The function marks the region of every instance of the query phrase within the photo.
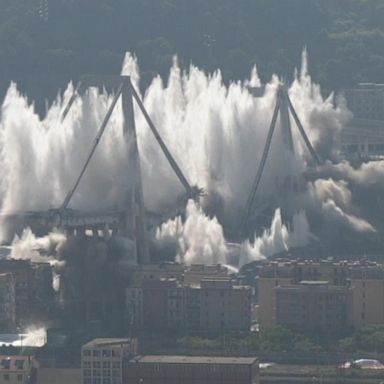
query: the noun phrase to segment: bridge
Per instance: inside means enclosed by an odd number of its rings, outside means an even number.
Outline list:
[[[61,118],[62,122],[70,112],[72,106],[77,97],[81,96],[89,87],[103,87],[114,92],[114,96],[101,124],[84,163],[60,207],[42,211],[0,213],[0,217],[11,222],[20,222],[24,225],[43,227],[47,229],[60,228],[72,235],[82,235],[87,232],[91,232],[95,236],[111,236],[118,235],[130,239],[135,245],[137,263],[144,264],[150,262],[148,247],[147,231],[149,227],[157,225],[182,211],[176,209],[171,216],[149,213],[144,207],[139,150],[137,142],[135,120],[133,103],[136,102],[160,148],[185,191],[182,201],[186,203],[187,199],[199,200],[203,193],[203,189],[190,184],[157,130],[146,109],[139,95],[128,76],[83,76],[73,93],[63,111]],[[79,186],[91,160],[106,129],[117,102],[121,98],[123,108],[123,136],[126,141],[128,153],[127,173],[129,177],[129,186],[126,192],[123,208],[100,211],[83,211],[70,209],[70,204]],[[286,85],[282,83],[277,89],[276,102],[260,162],[245,206],[241,214],[240,223],[236,230],[236,237],[242,240],[249,235],[254,228],[252,220],[256,217],[265,216],[262,211],[266,209],[266,204],[258,202],[258,191],[262,179],[276,126],[279,116],[284,144],[289,152],[295,155],[295,148],[292,136],[291,117],[295,123],[315,165],[320,165],[322,161],[316,152],[303,127],[290,99]],[[263,88],[253,88],[249,90],[256,97],[263,96]],[[293,193],[295,181],[289,180],[288,185],[289,193]]]
[[[139,151],[137,141],[133,102],[136,102],[160,148],[177,177],[185,190],[185,200],[189,199],[198,200],[203,192],[201,188],[190,184],[164,142],[149,115],[139,95],[128,76],[83,76],[63,111],[61,118],[62,122],[66,118],[76,98],[81,95],[90,87],[104,87],[115,92],[114,97],[105,115],[84,163],[60,207],[44,211],[14,212],[0,214],[2,218],[8,221],[20,221],[27,225],[40,225],[48,229],[60,228],[71,234],[79,235],[89,231],[99,236],[100,232],[106,236],[117,234],[127,238],[134,242],[136,250],[136,259],[139,263],[144,264],[150,261],[149,257],[147,233],[146,214],[144,205]],[[127,173],[129,178],[123,209],[92,212],[74,210],[69,208],[72,199],[77,190],[102,137],[117,103],[121,97],[123,112],[123,135],[128,151]],[[157,218],[152,214],[152,220]]]

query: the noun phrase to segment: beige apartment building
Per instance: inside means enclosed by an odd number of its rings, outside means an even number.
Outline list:
[[[359,327],[372,324],[384,324],[384,266],[372,265],[362,267],[356,266],[351,268],[350,284],[353,293],[352,298],[352,322],[354,327]]]
[[[49,263],[36,263],[29,260],[0,259],[0,274],[12,274],[14,282],[14,289],[16,310],[16,322],[18,326],[28,325],[34,322],[44,319],[44,315],[49,311],[49,303],[52,303],[54,293],[53,286],[52,268]]]
[[[274,326],[278,324],[300,324],[300,318],[305,317],[305,312],[309,307],[305,304],[312,295],[312,301],[318,305],[312,308],[310,312],[315,313],[322,309],[313,319],[312,327],[321,327],[325,324],[317,324],[315,320],[327,321],[327,315],[329,320],[333,319],[331,323],[334,329],[343,325],[357,328],[364,325],[384,323],[384,266],[369,262],[354,263],[325,261],[321,262],[309,262],[275,262],[269,263],[261,268],[257,282],[258,286],[259,300],[258,315],[257,319],[261,328]],[[339,302],[338,307],[332,307],[332,302]],[[322,290],[326,290],[327,294],[322,299]],[[344,314],[336,312],[343,307]],[[306,280],[312,283],[305,285]]]
[[[341,131],[341,148],[344,153],[348,155],[375,156],[384,154],[384,84],[364,83],[360,83],[354,88],[345,90],[345,96],[347,100],[348,109],[352,111],[353,115],[353,120]]]
[[[82,382],[84,384],[123,384],[123,362],[138,353],[138,348],[137,339],[95,339],[83,346],[81,354]]]
[[[233,331],[249,331],[251,323],[251,303],[252,289],[247,286],[236,286],[229,277],[221,278],[220,277],[202,279],[198,285],[186,285],[173,278],[154,280],[144,280],[141,287],[132,287],[127,289],[126,294],[127,322],[136,330],[141,329],[176,330],[194,333],[212,334]]]
[[[350,310],[351,290],[348,286],[339,286],[331,285],[326,281],[302,281],[296,285],[278,286],[275,289],[276,305],[276,324],[287,326],[300,331],[314,331],[319,333],[328,334],[337,333],[351,326],[349,310]]]
[[[2,355],[0,358],[0,384],[28,384],[35,381],[34,380],[36,377],[36,370],[37,364],[33,357],[20,355],[14,356],[10,356]]]
[[[191,290],[196,289],[200,290],[200,331],[207,333],[218,333],[235,331],[237,332],[242,331],[246,332],[250,330],[251,322],[251,301],[252,291],[250,287],[233,285],[230,279],[226,278],[219,279],[203,279],[200,284],[200,288],[188,288]]]

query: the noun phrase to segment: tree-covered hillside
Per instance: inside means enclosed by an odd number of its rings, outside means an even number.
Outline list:
[[[221,67],[225,80],[244,78],[256,62],[261,78],[266,79],[274,72],[290,77],[299,62],[301,49],[306,45],[310,55],[311,73],[326,89],[338,89],[361,81],[384,82],[384,0],[27,0],[0,0],[0,92],[2,96],[11,79],[18,81],[24,90],[38,99],[52,96],[71,78],[76,79],[81,73],[119,73],[124,51],[132,51],[137,54],[144,79],[148,79],[158,72],[165,77],[171,63],[173,54],[177,54],[181,63],[186,66],[191,62],[210,70]]]

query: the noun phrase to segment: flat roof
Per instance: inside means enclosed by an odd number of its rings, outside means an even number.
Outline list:
[[[329,283],[329,281],[321,280],[303,280],[299,282],[299,284],[306,285],[328,285]]]
[[[126,344],[130,344],[132,341],[132,339],[124,338],[97,338],[83,345],[83,347],[100,347],[112,345]]]
[[[251,365],[257,362],[259,360],[255,357],[223,357],[201,356],[179,356],[157,355],[148,355],[144,356],[137,356],[128,361],[131,363],[152,363],[159,364],[163,363],[172,364],[223,364],[227,365],[231,364],[242,365]]]

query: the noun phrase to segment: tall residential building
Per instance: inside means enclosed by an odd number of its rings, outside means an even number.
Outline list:
[[[286,261],[282,262],[272,262],[265,265],[260,268],[257,283],[259,303],[258,314],[258,321],[261,327],[269,327],[277,324],[276,311],[277,306],[276,297],[276,287],[283,286],[296,285],[303,281],[327,281],[331,286],[343,285],[347,284],[349,265],[345,262],[340,262],[322,261],[318,262],[306,261],[301,262],[295,261]]]
[[[36,362],[33,357],[20,355],[12,356],[0,355],[0,383],[8,384],[28,384],[36,382],[36,370],[37,366]]]
[[[276,324],[290,327],[302,331],[313,331],[321,334],[330,334],[339,332],[346,329],[351,326],[350,308],[351,294],[351,289],[346,286],[339,286],[331,285],[326,281],[302,281],[296,285],[278,286],[275,289],[276,301]]]
[[[353,115],[353,119],[348,124],[341,132],[341,146],[344,153],[348,155],[358,155],[363,156],[384,155],[384,84],[362,83],[353,88],[344,91],[347,102],[348,109],[352,111]]]
[[[8,273],[0,274],[0,330],[2,333],[15,331],[16,327],[16,313],[15,290],[15,284],[14,279],[12,274]]]
[[[334,319],[333,323],[336,329],[336,318],[346,318],[338,325],[357,328],[366,325],[384,323],[384,265],[369,261],[353,262],[333,262],[329,261],[317,262],[306,262],[289,261],[285,262],[272,262],[262,266],[259,270],[259,275],[257,279],[259,297],[258,320],[260,327],[269,327],[284,323],[293,323],[298,324],[299,320],[292,320],[301,311],[300,316],[306,316],[302,305],[311,295],[315,298],[311,301],[322,304],[312,308],[309,313],[313,314],[322,308],[322,315],[314,316],[320,321],[323,316]],[[345,308],[344,315],[332,313],[334,302],[338,302],[338,309]],[[323,325],[313,323],[314,327]],[[310,284],[302,283],[309,280]]]
[[[384,122],[384,84],[364,83],[360,83],[355,87],[345,91],[345,96],[347,100],[348,108],[353,112],[355,120],[368,122],[375,121],[380,121]]]
[[[24,325],[39,320],[43,320],[45,315],[53,301],[53,282],[52,269],[49,263],[34,263],[29,260],[0,259],[0,273],[9,273],[13,275],[15,286],[16,318],[17,325]]]
[[[215,278],[213,279],[204,279],[197,285],[184,285],[175,279],[145,280],[141,287],[134,287],[128,288],[126,293],[127,321],[135,329],[145,328],[150,329],[168,329],[198,333],[218,333],[230,331],[249,331],[251,323],[251,299],[252,291],[250,287],[234,285],[230,278]]]
[[[355,266],[351,267],[350,279],[350,283],[353,294],[352,297],[352,323],[354,327],[358,327],[373,324],[384,324],[384,267],[381,265],[368,265],[364,266]]]
[[[200,284],[200,288],[188,288],[191,289],[200,289],[200,331],[208,333],[218,333],[234,331],[242,331],[246,332],[250,330],[251,322],[251,299],[252,291],[250,287],[233,285],[231,280],[227,278],[220,279],[203,279]]]
[[[138,345],[136,339],[94,339],[82,347],[81,359],[82,377],[82,384],[123,384],[123,362],[138,353]]]

